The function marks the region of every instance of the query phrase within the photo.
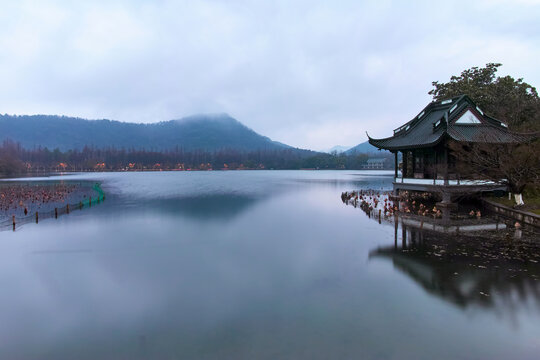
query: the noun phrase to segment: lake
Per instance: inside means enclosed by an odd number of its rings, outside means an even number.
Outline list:
[[[392,172],[356,171],[213,171],[189,172],[93,173],[66,175],[51,181],[100,181],[107,196],[106,201],[86,209],[0,233],[0,307],[0,359],[488,359],[537,359],[540,352],[540,281],[535,263],[500,263],[484,266],[486,260],[474,250],[464,250],[469,246],[463,235],[440,236],[388,220],[379,222],[340,200],[341,192],[362,189],[391,190]],[[449,250],[459,245],[460,257],[440,260],[433,256],[432,248]],[[515,249],[517,245],[510,239],[508,247]]]

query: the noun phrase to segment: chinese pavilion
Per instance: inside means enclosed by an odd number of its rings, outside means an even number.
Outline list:
[[[503,184],[479,179],[463,179],[457,171],[456,166],[456,161],[462,161],[467,159],[456,159],[449,150],[449,142],[453,141],[469,143],[481,142],[488,143],[506,143],[520,141],[519,136],[510,132],[506,124],[485,114],[468,96],[463,95],[448,100],[433,102],[429,104],[413,119],[396,129],[391,137],[379,139],[374,139],[368,136],[370,144],[378,148],[391,151],[395,156],[395,168],[394,191],[402,190],[436,192],[442,194],[443,199],[442,204],[450,204],[452,195],[506,189]],[[402,152],[402,160],[401,177],[398,176],[398,152]]]

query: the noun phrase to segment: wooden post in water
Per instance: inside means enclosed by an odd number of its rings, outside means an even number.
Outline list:
[[[379,209],[379,225],[381,222],[381,209]]]
[[[55,218],[58,218],[58,210],[55,206],[54,213],[55,211]]]
[[[91,207],[92,199],[90,195],[89,200],[89,207]]]
[[[16,223],[15,215],[12,215],[13,231],[15,231]]]
[[[79,206],[80,210],[81,209],[83,208],[83,204],[82,201],[80,201]]]
[[[36,225],[38,222],[38,211],[36,211],[35,215]]]
[[[70,211],[69,207],[69,204],[67,204],[66,207],[66,212],[68,215]]]
[[[394,219],[395,225],[394,223],[395,228],[394,237],[395,242],[394,247],[397,251],[398,234],[398,216],[396,212],[394,215]]]
[[[406,246],[407,240],[407,235],[405,226],[402,219],[402,249],[404,250],[408,247]]]

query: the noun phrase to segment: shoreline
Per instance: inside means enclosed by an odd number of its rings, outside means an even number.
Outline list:
[[[123,170],[125,169],[103,170],[84,170],[62,171],[46,171],[42,172],[20,173],[8,177],[0,176],[0,181],[8,181],[11,179],[51,176],[67,175],[81,173],[112,173],[117,172],[126,173],[149,172],[225,172],[248,171],[341,171],[354,171],[371,172],[375,173],[380,172],[384,172],[384,175],[394,175],[394,169],[349,169],[309,168],[287,169],[274,169],[246,168],[242,169],[131,169]]]

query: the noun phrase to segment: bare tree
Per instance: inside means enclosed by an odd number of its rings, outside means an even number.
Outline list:
[[[475,179],[489,180],[507,185],[510,192],[514,194],[515,200],[517,205],[524,205],[522,194],[525,188],[540,186],[540,143],[536,140],[532,139],[526,142],[518,143],[493,143],[484,139],[478,139],[478,141],[473,143],[467,143],[451,142],[449,146],[452,152],[453,156],[460,160],[456,162],[456,170],[462,175]]]
[[[0,147],[0,175],[7,176],[22,172],[24,168],[22,163],[19,158],[18,154],[20,151],[20,146],[17,144],[9,140],[5,140]]]

